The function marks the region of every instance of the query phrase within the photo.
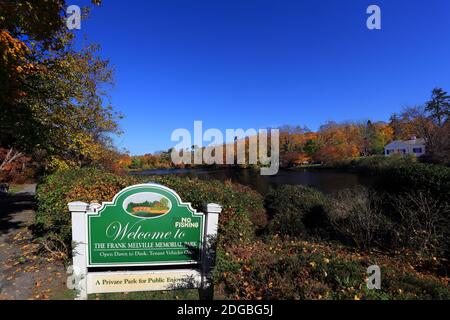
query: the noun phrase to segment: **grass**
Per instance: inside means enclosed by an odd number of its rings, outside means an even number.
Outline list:
[[[23,189],[24,185],[18,184],[12,184],[14,185],[10,185],[8,193],[11,194],[15,194],[19,192]]]
[[[63,291],[55,293],[50,297],[50,300],[74,300],[75,298],[75,292],[76,291],[67,289]]]

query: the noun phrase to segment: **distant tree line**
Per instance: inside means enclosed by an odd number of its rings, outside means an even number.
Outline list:
[[[353,122],[338,123],[334,122],[329,122],[321,126],[317,132],[313,132],[306,127],[285,125],[280,128],[280,158],[281,166],[286,167],[318,163],[332,163],[338,161],[352,159],[360,157],[383,154],[385,145],[395,140],[408,140],[414,137],[425,139],[427,154],[421,159],[424,161],[449,165],[450,161],[450,97],[443,89],[437,88],[432,91],[431,99],[423,105],[405,108],[398,114],[393,114],[388,122],[377,121]],[[145,169],[168,168],[173,167],[170,156],[171,150],[137,156],[123,156],[121,165],[129,169],[140,170]],[[246,151],[248,160],[249,139],[246,139]],[[191,150],[186,150],[193,155],[197,146],[192,146]],[[226,157],[226,146],[224,145],[224,157]],[[237,141],[235,141],[235,151]],[[239,165],[245,167],[249,165]]]

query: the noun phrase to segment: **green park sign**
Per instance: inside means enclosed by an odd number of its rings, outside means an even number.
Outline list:
[[[88,299],[88,294],[101,293],[171,290],[199,288],[204,294],[212,297],[212,284],[210,280],[214,266],[216,246],[213,240],[217,237],[219,218],[222,208],[218,203],[206,203],[205,213],[196,212],[189,203],[184,203],[176,192],[162,185],[150,183],[130,186],[117,193],[111,202],[95,203],[90,204],[80,201],[68,202],[72,223],[72,254],[73,265],[69,267],[68,287],[75,290],[77,299]]]
[[[200,264],[204,230],[204,215],[195,211],[189,204],[183,203],[177,193],[167,187],[155,184],[143,184],[132,186],[124,189],[117,194],[111,202],[102,203],[102,206],[87,215],[87,267],[121,266]]]

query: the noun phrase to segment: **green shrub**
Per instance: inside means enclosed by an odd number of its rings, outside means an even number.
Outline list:
[[[319,232],[323,233],[327,230],[328,226],[324,209],[326,198],[321,192],[311,188],[297,185],[284,185],[270,191],[266,196],[265,201],[265,206],[270,219],[269,229],[271,233],[278,233],[282,235],[287,235],[299,237],[306,236],[309,231],[310,234]]]
[[[446,202],[450,197],[450,168],[445,166],[439,165],[419,163],[415,157],[406,157],[398,155],[389,157],[379,156],[363,157],[358,159],[347,161],[343,161],[339,163],[335,163],[333,167],[351,171],[355,171],[374,176],[376,179],[374,186],[377,190],[395,194],[413,191],[424,191],[432,194],[435,198]]]
[[[428,255],[443,254],[448,257],[450,252],[450,244],[448,240],[450,233],[449,201],[450,197],[450,168],[440,165],[419,163],[415,157],[406,157],[398,155],[389,157],[379,156],[366,157],[334,164],[334,167],[357,172],[373,176],[375,181],[372,186],[378,195],[379,206],[384,216],[394,223],[393,228],[396,232],[384,236],[383,245],[387,245],[392,249],[397,246],[414,249],[418,252],[428,252]]]
[[[61,170],[45,178],[43,182],[38,185],[36,195],[38,206],[36,214],[36,219],[33,228],[35,233],[45,240],[49,240],[50,244],[67,254],[70,252],[71,234],[71,217],[67,205],[70,201],[84,201],[89,203],[94,200],[99,202],[111,200],[115,193],[129,185],[135,184],[139,181],[132,177],[124,177],[105,172],[98,169],[87,168],[85,169]]]
[[[450,198],[450,168],[442,166],[418,163],[406,165],[401,165],[384,168],[378,172],[377,180],[375,187],[379,190],[390,193],[402,193],[412,191],[421,191],[426,192],[433,196],[436,200],[448,202]]]

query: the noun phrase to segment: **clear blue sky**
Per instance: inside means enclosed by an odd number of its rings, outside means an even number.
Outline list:
[[[80,40],[85,33],[89,40],[102,45],[102,55],[110,60],[115,70],[116,85],[111,93],[113,106],[125,115],[120,125],[125,134],[116,140],[118,146],[127,149],[133,154],[141,154],[169,148],[175,144],[169,138],[175,128],[193,129],[193,120],[202,120],[205,128],[262,128],[286,124],[305,125],[314,130],[327,121],[366,120],[387,120],[392,113],[401,110],[402,106],[421,103],[427,100],[433,87],[438,86],[450,91],[450,0],[346,0],[156,0],[126,1],[104,0],[101,7],[93,9],[90,19],[82,23],[82,30],[76,32]],[[382,10],[382,30],[369,31],[366,27],[366,8],[371,4],[378,4]],[[80,6],[90,1],[69,2]]]

